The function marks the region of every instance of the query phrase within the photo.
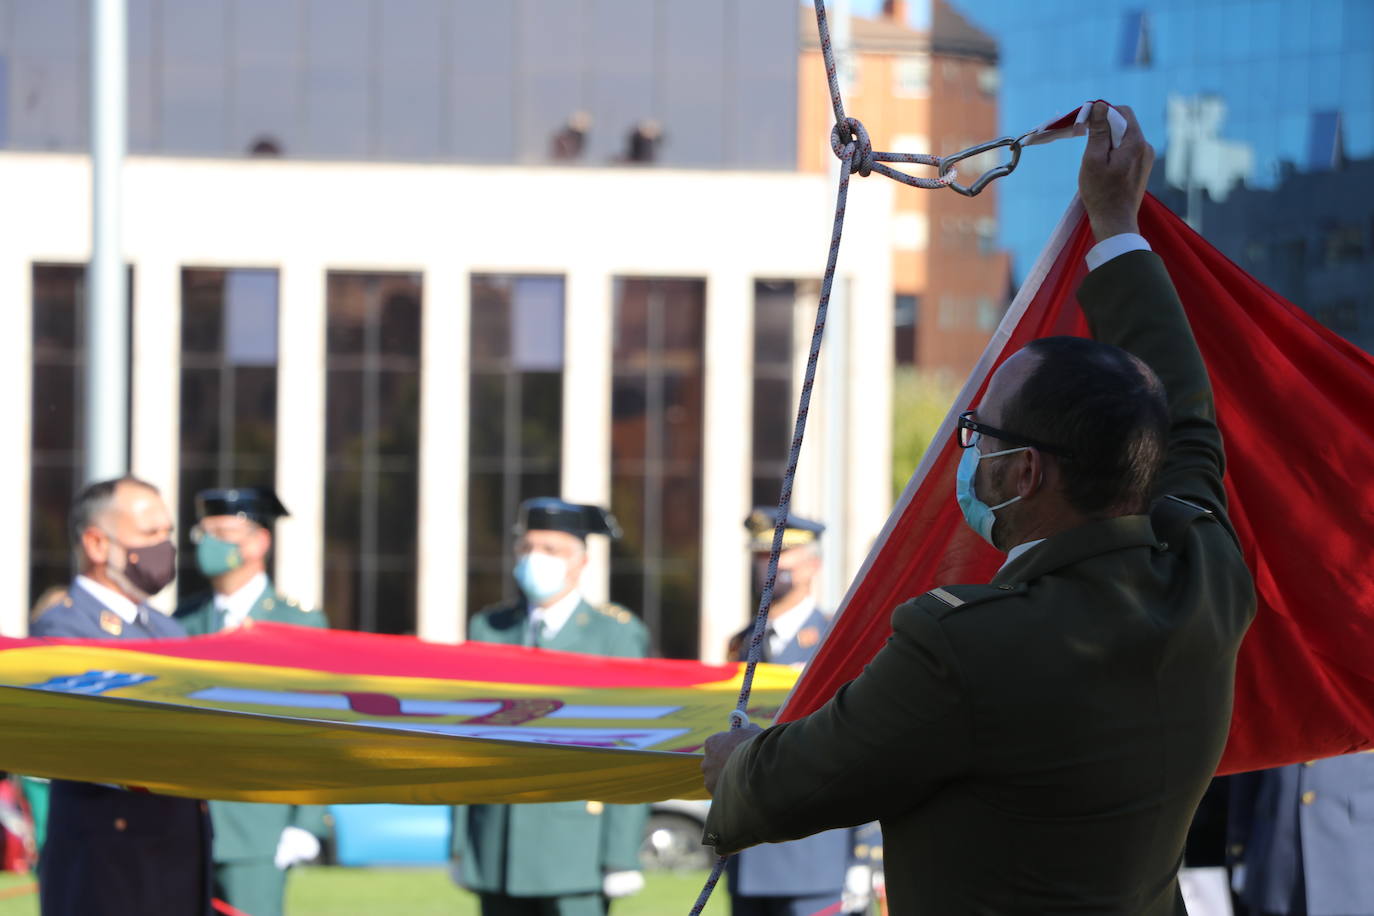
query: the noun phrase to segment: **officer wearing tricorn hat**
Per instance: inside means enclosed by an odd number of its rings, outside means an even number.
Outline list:
[[[195,499],[197,522],[191,533],[198,568],[211,582],[212,590],[187,598],[174,614],[192,636],[234,629],[255,621],[326,627],[325,616],[277,593],[267,573],[267,561],[272,545],[272,527],[277,518],[290,514],[270,487],[201,490]],[[282,912],[287,868],[316,857],[320,850],[319,838],[326,833],[323,807],[211,801],[216,895],[241,911],[258,916],[273,916]]]
[[[881,867],[881,833],[876,824],[833,830],[792,842],[749,847],[730,859],[726,871],[734,916],[800,916],[820,912],[866,913],[871,901],[874,871]],[[763,661],[802,667],[814,654],[831,620],[818,606],[813,591],[821,565],[820,539],[826,527],[821,523],[790,514],[784,530],[767,627],[761,648]],[[751,617],[761,597],[774,536],[776,508],[758,507],[745,519],[751,557],[752,595]],[[731,655],[745,661],[752,632],[752,623],[731,640]]]
[[[644,886],[637,858],[647,814],[646,805],[612,805],[589,801],[545,804],[478,805],[455,809],[453,844],[455,881],[480,895],[482,915],[602,916],[609,899],[636,893]],[[613,516],[603,508],[545,497],[522,502],[514,532],[514,577],[523,596],[514,602],[485,609],[470,620],[468,633],[471,640],[605,656],[644,657],[648,646],[648,632],[637,616],[618,606],[593,607],[582,595],[578,582],[587,562],[586,538],[591,534],[617,538],[621,532]]]

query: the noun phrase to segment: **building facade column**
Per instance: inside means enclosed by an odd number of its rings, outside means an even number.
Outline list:
[[[277,587],[307,607],[320,608],[323,595],[324,521],[326,284],[324,264],[306,260],[283,263],[280,272],[276,480],[276,490],[292,514],[277,521],[275,542]]]
[[[703,502],[699,650],[702,660],[714,663],[726,662],[727,642],[749,616],[749,570],[746,554],[747,541],[742,524],[750,510],[752,451],[754,298],[752,278],[744,273],[714,273],[708,276],[705,329],[704,434],[702,481]]]
[[[181,319],[179,269],[175,259],[153,253],[134,262],[130,315],[132,319],[130,437],[130,472],[158,487],[174,520],[179,502],[179,448]],[[149,601],[157,609],[170,613],[174,606],[175,590],[171,585]]]
[[[470,287],[466,268],[447,259],[427,265],[424,273],[421,369],[418,542],[417,573],[417,632],[423,640],[451,643],[463,640],[465,633],[468,484]]]
[[[612,338],[613,333],[612,276],[603,269],[572,268],[566,276],[565,296],[561,497],[570,501],[610,507]],[[606,538],[588,538],[588,564],[582,575],[581,587],[586,599],[595,605],[607,602],[609,593],[610,548]]]
[[[23,637],[28,633],[30,500],[32,423],[32,273],[30,265],[21,257],[0,255],[0,301],[12,303],[6,335],[0,335],[0,383],[13,401],[12,422],[0,448],[0,480],[4,481],[5,503],[12,508],[0,530],[0,581],[9,583],[9,598],[0,600],[0,636]]]

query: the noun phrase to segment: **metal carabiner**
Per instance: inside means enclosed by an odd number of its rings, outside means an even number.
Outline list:
[[[974,197],[992,181],[1012,173],[1018,165],[1021,153],[1023,137],[1003,137],[998,139],[970,147],[940,159],[939,170],[939,177],[944,179],[953,171],[956,163],[989,151],[1005,147],[1010,148],[1010,159],[1005,163],[985,172],[968,187],[950,179],[948,186],[963,196]]]

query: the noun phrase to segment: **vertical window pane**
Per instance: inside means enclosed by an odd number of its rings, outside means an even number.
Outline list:
[[[560,277],[485,275],[471,278],[472,319],[469,434],[468,609],[471,614],[494,602],[516,600],[517,594],[511,578],[510,536],[519,503],[526,498],[560,495],[563,373],[564,280]]]
[[[35,264],[32,268],[32,344],[30,469],[29,600],[33,602],[48,588],[68,583],[72,571],[66,519],[71,498],[84,482],[84,374],[86,363],[84,316],[86,283],[84,266]],[[127,335],[123,343],[127,350],[130,341]]]
[[[182,340],[180,394],[180,460],[178,522],[181,539],[177,588],[181,599],[210,587],[196,566],[189,534],[195,522],[194,496],[205,488],[242,486],[274,486],[278,381],[277,367],[278,279],[275,271],[246,269],[190,269],[182,270]],[[289,510],[292,494],[278,494]]]
[[[372,42],[373,28],[368,0],[306,0],[305,121],[302,143],[303,153],[342,157],[365,157],[369,151],[372,132],[369,80],[374,66]]]
[[[297,3],[282,4],[281,0],[234,0],[231,46],[231,104],[227,152],[273,151],[288,154],[298,153],[301,144],[299,56],[302,20]]]
[[[418,336],[421,302],[420,276],[411,274],[330,273],[327,283],[325,550],[325,603],[332,625],[375,632],[414,633],[416,620],[415,591],[416,518],[418,513],[418,438],[420,351]]]
[[[161,41],[160,120],[162,152],[220,153],[226,148],[228,120],[228,87],[226,79],[227,47],[226,36],[227,8],[224,0],[179,0],[162,4]]]
[[[379,6],[380,17],[377,91],[379,133],[376,139],[376,152],[383,157],[414,158],[435,158],[440,154],[441,137],[446,121],[441,99],[442,83],[441,43],[444,35],[445,5],[439,0],[389,0]]]
[[[624,537],[612,545],[611,598],[642,614],[660,651],[664,656],[694,658],[698,655],[702,390],[705,283],[695,280],[618,279],[614,286],[614,376],[612,398],[612,507],[624,529]]]
[[[794,352],[796,345],[798,309],[814,302],[819,289],[814,282],[780,281],[757,281],[754,292],[754,337],[752,463],[752,504],[756,506],[776,506],[790,448],[796,405],[794,390]]]

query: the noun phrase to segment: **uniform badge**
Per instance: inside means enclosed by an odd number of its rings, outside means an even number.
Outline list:
[[[819,640],[819,630],[815,627],[806,627],[799,631],[797,638],[798,644],[803,648],[808,649],[816,645]]]
[[[119,636],[124,628],[124,624],[121,618],[113,612],[107,609],[102,609],[99,619],[99,625],[102,630],[107,633],[114,636]]]

